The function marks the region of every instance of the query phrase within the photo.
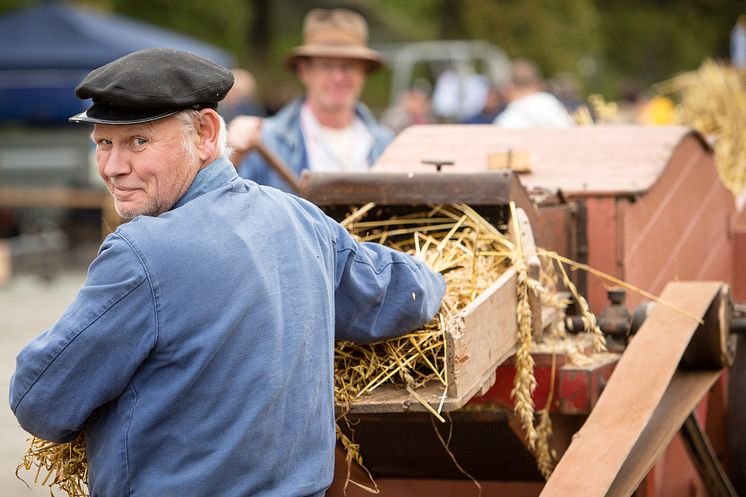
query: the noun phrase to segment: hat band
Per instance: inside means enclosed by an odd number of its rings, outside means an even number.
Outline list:
[[[365,37],[351,32],[347,30],[331,29],[325,30],[314,33],[310,33],[305,36],[304,45],[329,45],[333,46],[340,45],[349,45],[351,44],[365,47],[367,46]]]

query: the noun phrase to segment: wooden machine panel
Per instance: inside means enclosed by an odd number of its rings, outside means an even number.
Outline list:
[[[459,313],[445,332],[448,388],[444,399],[442,385],[427,386],[417,390],[418,395],[436,409],[442,404],[444,412],[460,408],[478,392],[492,384],[497,366],[511,354],[517,340],[515,269],[511,268],[484,292]],[[425,407],[407,391],[392,385],[382,385],[373,392],[355,399],[350,408],[351,413],[368,413],[426,411]]]
[[[746,293],[734,279],[734,274],[746,274],[746,264],[739,263],[738,247],[746,247],[746,236],[734,237],[734,231],[746,234],[746,222],[734,222],[744,217],[743,200],[738,204],[719,179],[712,150],[703,136],[687,127],[675,126],[592,126],[563,129],[501,129],[494,126],[457,125],[443,126],[413,126],[404,131],[373,167],[373,172],[420,171],[427,167],[422,161],[451,160],[453,164],[444,174],[489,172],[496,162],[490,158],[510,152],[529,158],[521,162],[520,181],[539,204],[546,192],[561,192],[561,196],[582,205],[587,217],[585,226],[578,225],[581,243],[580,258],[587,252],[588,265],[656,294],[671,280],[720,280],[734,286],[737,301]],[[592,310],[599,313],[607,303],[605,282],[591,276],[585,291]],[[533,224],[538,246],[548,247],[543,241],[553,224]],[[641,297],[629,293],[627,303],[630,309],[641,301]]]
[[[362,395],[354,400],[350,408],[351,413],[368,413],[426,411],[423,401],[436,410],[450,411],[460,408],[476,394],[484,391],[493,384],[497,366],[512,354],[517,340],[517,322],[516,271],[510,267],[493,284],[455,316],[445,331],[447,390],[439,383],[417,389],[416,395],[390,384],[377,387],[372,393]],[[512,201],[532,212],[533,208],[527,194],[512,171],[494,171],[475,174],[442,174],[431,170],[417,173],[355,174],[305,173],[301,181],[301,191],[304,197],[321,206],[333,217],[343,216],[350,206],[374,202],[383,212],[399,215],[421,205],[466,203],[474,207],[483,217],[496,226],[507,221],[508,204]],[[517,209],[525,223],[519,223],[521,231],[531,231],[531,223],[525,210]],[[525,242],[533,246],[533,238],[526,234],[521,234]]]

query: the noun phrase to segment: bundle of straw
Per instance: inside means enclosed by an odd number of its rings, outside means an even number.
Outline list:
[[[679,99],[677,121],[691,126],[704,134],[715,138],[714,149],[717,168],[725,186],[738,196],[746,184],[746,135],[743,131],[746,127],[746,71],[707,59],[698,70],[680,74],[655,86],[656,91],[662,94],[675,96]]]
[[[16,470],[16,476],[21,479],[19,472],[22,468],[29,471],[36,467],[34,483],[50,487],[50,494],[52,488],[57,488],[65,492],[70,497],[88,497],[88,469],[84,436],[80,434],[74,441],[64,444],[59,444],[34,437],[30,438],[30,445],[20,464]]]
[[[367,345],[339,341],[335,350],[336,398],[338,404],[344,406],[354,399],[372,391],[383,383],[395,383],[414,390],[432,381],[439,383],[446,389],[447,380],[444,331],[451,319],[488,287],[509,267],[512,247],[510,240],[466,205],[441,206],[425,211],[388,219],[365,221],[361,219],[371,206],[365,206],[342,223],[358,240],[377,242],[418,257],[434,270],[443,274],[448,288],[441,309],[432,321],[422,328],[401,337]]]

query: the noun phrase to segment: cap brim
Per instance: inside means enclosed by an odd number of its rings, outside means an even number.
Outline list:
[[[286,64],[288,68],[295,71],[298,60],[305,57],[325,57],[346,58],[360,60],[367,63],[367,72],[370,73],[382,68],[384,65],[383,59],[377,51],[359,46],[345,47],[346,46],[303,45],[293,49],[288,56],[286,60]]]
[[[93,104],[90,108],[79,114],[72,116],[68,120],[72,122],[83,123],[106,124],[136,124],[148,122],[164,118],[175,114],[185,109],[182,108],[164,108],[142,109],[135,109],[116,107],[100,104]]]

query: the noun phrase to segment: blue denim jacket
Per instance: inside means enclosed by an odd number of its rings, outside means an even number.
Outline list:
[[[300,115],[304,100],[300,98],[290,103],[274,116],[264,120],[262,127],[262,140],[265,146],[279,157],[290,168],[300,177],[303,170],[308,168],[308,158],[300,122]],[[266,162],[257,152],[250,152],[238,168],[239,175],[243,177],[264,185],[268,185],[288,191],[290,187]],[[356,114],[362,121],[373,137],[373,144],[367,158],[369,166],[373,164],[392,140],[394,135],[391,130],[377,123],[373,116],[365,105],[359,102],[356,107]]]
[[[85,427],[92,497],[321,496],[332,480],[335,437],[333,395],[333,340],[371,341],[406,332],[427,321],[437,311],[444,291],[443,279],[413,258],[378,245],[356,243],[342,228],[307,201],[239,178],[229,161],[220,159],[201,171],[183,198],[172,210],[157,217],[141,216],[121,226],[105,240],[77,297],[56,324],[20,351],[10,388],[10,405],[22,427],[36,436],[59,442],[70,441]]]

